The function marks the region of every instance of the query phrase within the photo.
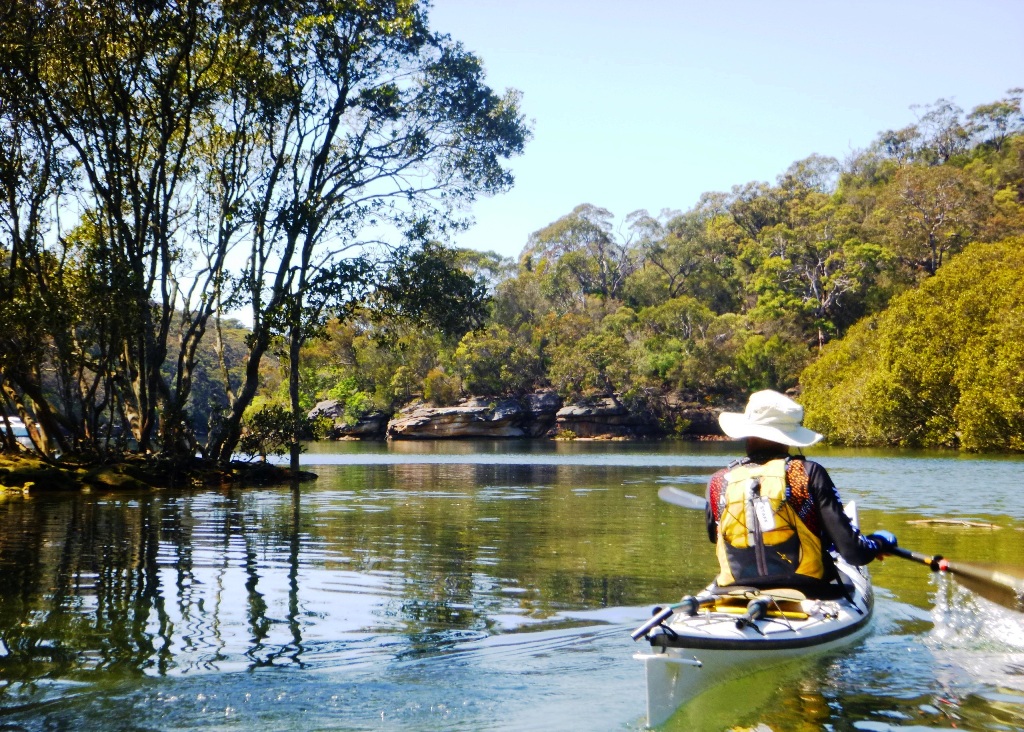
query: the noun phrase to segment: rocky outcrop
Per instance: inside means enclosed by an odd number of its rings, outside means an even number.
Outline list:
[[[322,417],[331,420],[332,424],[329,434],[330,439],[380,439],[384,437],[388,421],[388,416],[381,412],[375,412],[364,415],[353,423],[349,422],[344,415],[344,405],[336,400],[326,400],[318,403],[307,415],[312,419]]]
[[[537,437],[546,434],[554,424],[556,413],[562,402],[555,392],[537,392],[521,399],[503,399],[471,398],[451,407],[433,407],[420,403],[403,410],[387,425],[387,438],[392,439],[440,439],[485,438],[499,439]]]
[[[699,402],[685,401],[671,394],[664,399],[665,409],[665,422],[671,432],[680,436],[693,439],[724,439],[718,421],[718,416],[722,409],[708,406]],[[734,411],[744,411],[742,404]]]
[[[336,439],[403,439],[500,439],[570,437],[589,439],[628,439],[660,437],[672,433],[692,439],[707,439],[721,436],[717,420],[717,411],[701,404],[666,400],[660,410],[660,417],[650,412],[634,413],[615,395],[592,398],[582,402],[566,405],[554,390],[541,390],[515,399],[477,397],[465,400],[455,406],[436,407],[420,401],[409,405],[389,421],[383,413],[368,414],[353,425],[345,421],[343,405],[335,401],[322,401],[309,413],[310,417],[325,417],[332,420],[331,438]]]
[[[554,429],[556,422],[556,416],[559,410],[563,405],[563,399],[553,390],[541,390],[527,395],[522,402],[525,409],[527,418],[525,425],[528,437],[541,437],[547,435]]]
[[[555,436],[585,438],[619,439],[661,436],[664,430],[652,415],[632,413],[616,396],[607,396],[590,400],[584,403],[566,405],[556,413]]]
[[[683,436],[703,439],[707,438],[724,439],[724,435],[721,431],[718,420],[718,415],[721,410],[695,405],[686,405],[674,411],[679,429],[679,434]]]

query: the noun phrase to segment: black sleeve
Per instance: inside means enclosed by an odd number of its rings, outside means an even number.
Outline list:
[[[879,548],[874,541],[862,535],[858,529],[853,526],[848,516],[844,513],[842,501],[832,480],[825,469],[816,463],[808,461],[805,464],[807,470],[809,490],[818,508],[821,523],[823,544],[827,547],[830,541],[842,557],[851,564],[857,566],[866,564],[872,561],[878,553]]]
[[[709,540],[713,543],[717,543],[717,523],[714,518],[710,499],[706,506],[706,527]]]

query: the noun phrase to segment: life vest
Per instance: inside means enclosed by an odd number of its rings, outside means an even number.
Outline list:
[[[748,463],[732,468],[724,477],[725,484],[720,492],[717,509],[718,523],[717,555],[720,563],[719,585],[751,583],[784,585],[797,576],[821,580],[825,577],[821,540],[801,519],[787,497],[787,459],[776,459],[762,465]]]

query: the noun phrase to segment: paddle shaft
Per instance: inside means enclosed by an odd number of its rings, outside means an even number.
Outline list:
[[[948,564],[944,558],[939,555],[931,556],[912,551],[899,547],[894,547],[885,551],[885,554],[895,556],[924,564],[934,571],[945,570]]]
[[[631,635],[632,639],[635,641],[644,636],[671,616],[679,605],[673,605],[656,610],[651,619],[636,629]]]

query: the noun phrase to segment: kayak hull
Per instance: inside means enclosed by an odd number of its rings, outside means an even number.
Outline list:
[[[718,684],[772,666],[837,649],[854,642],[868,632],[873,612],[873,596],[869,577],[866,569],[853,567],[838,559],[837,565],[849,590],[849,597],[831,600],[775,598],[770,590],[740,590],[725,597],[713,596],[709,589],[697,597],[702,606],[695,616],[677,612],[646,635],[651,645],[650,652],[636,654],[634,658],[644,663],[647,683],[647,722],[652,728],[663,724],[684,704]],[[766,618],[744,623],[736,620],[743,617],[747,600],[767,599],[770,610]]]

